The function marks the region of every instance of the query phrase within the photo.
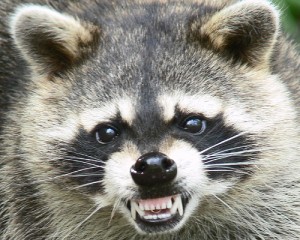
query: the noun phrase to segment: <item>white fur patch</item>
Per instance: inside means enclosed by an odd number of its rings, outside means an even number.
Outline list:
[[[132,125],[133,119],[134,121],[135,113],[135,106],[133,102],[128,98],[124,98],[119,101],[117,105],[118,105],[118,109],[119,109],[122,120],[126,122],[130,125]]]
[[[130,126],[135,116],[134,103],[128,98],[124,98],[111,103],[107,103],[102,107],[98,108],[88,109],[81,113],[80,116],[80,122],[86,131],[90,132],[91,131],[99,124],[104,122],[108,122],[117,117],[118,112],[121,116],[121,120],[127,122]]]
[[[116,117],[118,112],[117,108],[115,104],[106,104],[106,105],[100,108],[95,108],[86,110],[80,114],[79,119],[80,117],[80,122],[84,129],[88,132],[92,131],[99,123],[108,122],[112,119]]]
[[[296,114],[292,107],[291,103],[289,99],[288,93],[285,89],[285,87],[277,77],[273,75],[256,74],[252,73],[246,75],[246,78],[250,78],[250,81],[258,81],[261,83],[258,86],[257,90],[261,97],[267,104],[260,108],[258,107],[253,110],[253,106],[248,106],[246,102],[242,103],[235,100],[233,100],[224,107],[224,116],[226,124],[233,126],[240,131],[245,132],[257,133],[275,128],[284,122],[289,121],[296,118]]]
[[[61,125],[50,128],[40,133],[47,139],[60,140],[66,142],[68,142],[75,138],[78,131],[80,125],[79,125],[77,117],[71,116]]]
[[[137,148],[133,143],[127,142],[123,147],[121,151],[114,153],[111,157],[107,162],[105,169],[106,172],[104,181],[105,185],[105,191],[111,199],[111,200],[115,200],[117,198],[130,198],[132,193],[131,189],[137,187],[133,181],[131,177],[130,170],[131,166],[134,164],[141,155],[141,154]]]
[[[176,162],[177,166],[177,179],[186,179],[183,181],[186,181],[188,186],[192,188],[197,187],[201,188],[202,184],[206,184],[207,180],[204,171],[204,167],[203,163],[202,158],[197,149],[190,144],[182,140],[177,140],[173,139],[173,141],[168,141],[160,147],[159,151],[165,154],[170,158]]]
[[[196,95],[190,96],[183,93],[178,92],[174,94],[168,94],[161,96],[158,100],[158,104],[163,110],[163,116],[165,121],[168,122],[174,117],[176,108],[177,106],[180,111],[187,113],[192,113],[201,114],[208,118],[213,118],[217,115],[222,111],[222,103],[218,98],[211,96],[203,94],[204,95]]]

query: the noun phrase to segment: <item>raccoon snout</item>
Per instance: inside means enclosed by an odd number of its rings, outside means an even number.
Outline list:
[[[139,185],[146,186],[153,186],[159,184],[167,183],[172,181],[176,177],[177,173],[177,166],[175,162],[171,159],[166,156],[166,155],[159,152],[150,152],[142,155],[130,169],[131,175],[135,183]]]

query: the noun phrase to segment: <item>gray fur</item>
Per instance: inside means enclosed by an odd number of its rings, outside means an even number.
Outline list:
[[[278,11],[266,1],[235,1],[225,0],[132,1],[106,0],[58,1],[34,0],[30,1],[2,0],[0,4],[0,182],[0,240],[55,239],[102,239],[113,240],[118,239],[173,240],[177,239],[226,240],[249,240],[264,239],[297,240],[300,234],[299,116],[299,93],[300,59],[295,47],[280,30]],[[142,153],[158,150],[173,156],[179,168],[178,185],[192,194],[191,203],[181,224],[169,230],[150,234],[141,230],[134,222],[122,201],[141,197],[141,193],[130,177],[129,168]],[[246,154],[250,155],[251,167],[241,170],[243,177],[237,174],[227,178],[210,179],[204,171],[205,165],[201,163],[198,148],[187,140],[171,134],[171,130],[166,130],[178,107],[183,112],[211,113],[213,117],[221,115],[224,128],[246,135],[251,148]],[[103,163],[102,182],[90,188],[77,186],[84,184],[66,175],[67,164],[66,149],[90,141],[77,136],[88,136],[97,124],[118,117],[123,118],[133,133],[103,159],[101,149],[83,147],[81,154],[99,154],[98,164]],[[40,15],[32,10],[33,3],[43,7],[46,12]],[[31,7],[33,14],[23,11]],[[94,165],[95,158],[87,160]],[[181,159],[184,154],[188,155],[186,160]],[[31,3],[18,9],[23,3]]]

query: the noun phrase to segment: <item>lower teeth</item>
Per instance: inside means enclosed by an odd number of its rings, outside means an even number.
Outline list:
[[[171,217],[171,214],[161,214],[157,215],[149,215],[142,217],[147,220],[154,219],[162,219]]]

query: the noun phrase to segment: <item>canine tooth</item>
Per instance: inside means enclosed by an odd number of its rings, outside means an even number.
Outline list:
[[[150,210],[150,208],[148,204],[145,204],[144,209],[148,211]]]
[[[167,208],[172,208],[172,202],[170,198],[167,203]]]
[[[180,196],[177,196],[175,199],[175,200],[171,209],[171,211],[170,209],[171,214],[175,214],[177,210],[181,200]]]
[[[143,215],[145,214],[143,210],[140,209],[136,202],[131,202],[131,210],[134,209],[135,209],[135,212],[139,212],[137,213],[141,216],[145,216]],[[136,218],[136,213],[134,215]]]
[[[131,215],[134,220],[136,220],[136,213],[135,202],[131,201]]]
[[[162,203],[161,208],[162,209],[166,209],[167,207],[166,203]]]
[[[181,197],[177,197],[179,198],[178,211],[180,216],[183,216],[183,206]]]
[[[140,203],[139,206],[140,209],[144,211],[145,210],[144,205]]]

